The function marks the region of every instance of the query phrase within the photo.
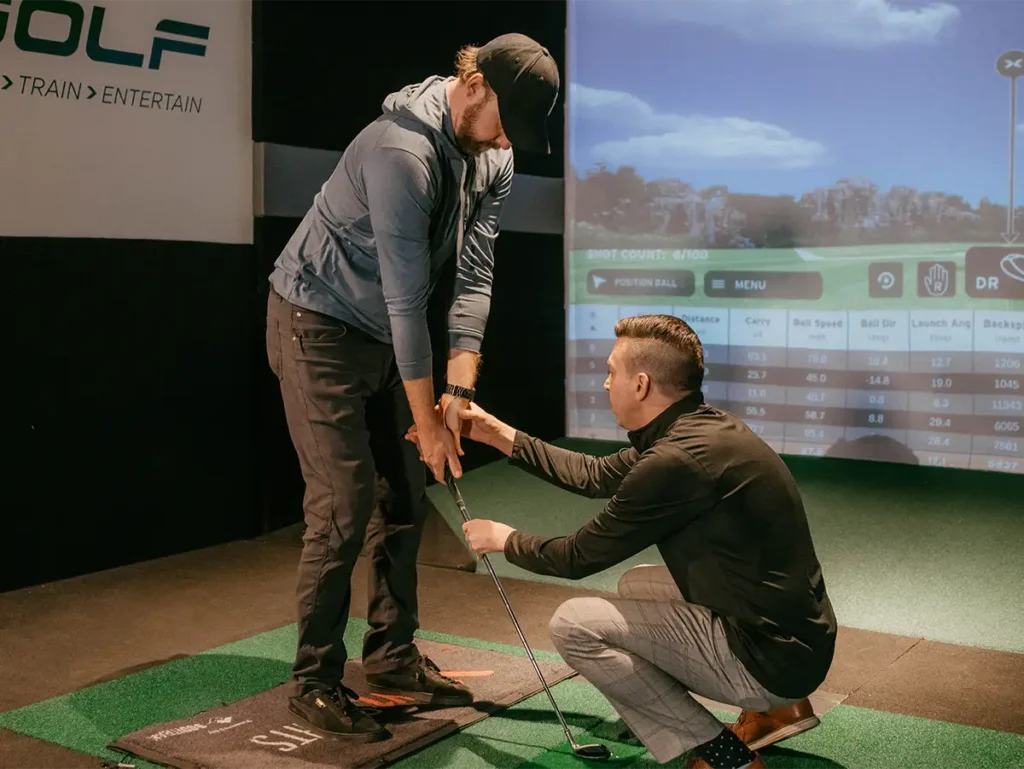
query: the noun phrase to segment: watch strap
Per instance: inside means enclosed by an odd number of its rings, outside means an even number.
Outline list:
[[[465,388],[451,383],[447,383],[444,392],[449,395],[471,401],[475,398],[475,389]]]

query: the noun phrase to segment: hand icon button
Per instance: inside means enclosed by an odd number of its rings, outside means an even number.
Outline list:
[[[935,298],[952,296],[955,291],[955,274],[956,266],[954,262],[946,261],[927,261],[918,263],[918,295],[924,297],[935,297]]]

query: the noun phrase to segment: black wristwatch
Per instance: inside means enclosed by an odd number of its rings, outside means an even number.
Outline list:
[[[444,390],[445,394],[451,395],[455,397],[462,398],[472,402],[475,396],[475,389],[466,388],[449,383],[447,383]]]

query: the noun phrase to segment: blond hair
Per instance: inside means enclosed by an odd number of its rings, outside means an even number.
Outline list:
[[[460,81],[464,82],[479,71],[477,64],[477,56],[480,49],[476,46],[468,45],[460,49],[456,56],[456,67],[455,74]]]

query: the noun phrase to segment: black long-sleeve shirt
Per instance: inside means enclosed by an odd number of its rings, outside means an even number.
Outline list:
[[[645,427],[628,434],[632,446],[606,457],[595,457],[557,447],[517,432],[509,462],[559,487],[587,497],[611,499],[599,515],[572,535],[545,539],[519,530],[511,534],[503,551],[508,561],[531,572],[577,580],[611,567],[655,544],[686,601],[712,609],[724,619],[730,647],[751,673],[768,691],[783,697],[803,697],[823,682],[832,660],[837,627],[796,483],[782,459],[737,417],[707,405],[699,393],[676,402]]]

